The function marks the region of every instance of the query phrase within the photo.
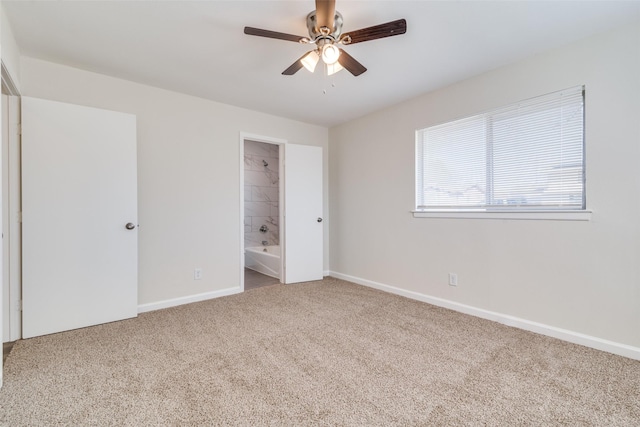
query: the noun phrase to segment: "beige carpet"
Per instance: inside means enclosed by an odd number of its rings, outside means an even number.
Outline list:
[[[11,426],[78,425],[287,425],[382,425],[549,425],[640,426],[640,362],[548,338],[338,280],[327,280],[297,285],[275,285],[224,298],[143,314],[139,318],[17,342],[6,363],[4,388],[0,392],[0,423]]]

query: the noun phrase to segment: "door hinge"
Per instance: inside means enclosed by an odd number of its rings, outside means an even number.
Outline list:
[[[20,312],[22,312],[23,308],[23,302],[22,300],[18,300],[17,302],[16,300],[16,310]]]
[[[22,211],[18,212],[17,213],[16,221],[19,223],[22,223]]]

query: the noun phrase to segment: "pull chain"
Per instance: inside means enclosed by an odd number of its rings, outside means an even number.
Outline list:
[[[323,85],[324,87],[322,91],[323,95],[327,95],[328,91],[327,87],[326,89],[327,84],[329,81],[328,69],[328,65],[323,63],[324,67],[324,76],[323,80],[324,84]],[[334,81],[330,81],[330,88],[335,88],[336,86]]]

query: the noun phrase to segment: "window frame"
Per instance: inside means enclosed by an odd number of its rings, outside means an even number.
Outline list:
[[[478,219],[503,219],[589,221],[593,212],[587,208],[586,175],[586,135],[585,131],[586,115],[586,93],[584,84],[540,96],[524,100],[499,108],[494,108],[480,113],[415,130],[415,169],[414,178],[415,191],[414,208],[411,212],[415,218],[455,218]],[[492,122],[488,117],[497,115],[513,106],[540,98],[568,91],[578,91],[580,88],[582,92],[582,196],[583,201],[581,208],[550,208],[530,206],[523,206],[515,208],[488,205],[477,207],[447,207],[439,208],[435,207],[419,208],[420,192],[424,192],[424,173],[420,173],[423,167],[422,163],[424,159],[422,155],[425,142],[423,138],[424,132],[428,129],[454,122],[483,116],[487,123]],[[489,143],[486,166],[489,163],[492,147]],[[494,182],[487,182],[487,191],[494,186]]]

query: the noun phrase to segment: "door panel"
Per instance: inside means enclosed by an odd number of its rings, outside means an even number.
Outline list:
[[[33,337],[137,316],[137,227],[129,231],[124,227],[129,222],[137,224],[136,117],[128,114],[32,98],[22,97],[23,272],[23,338]]]
[[[321,280],[323,276],[323,230],[322,157],[322,147],[286,144],[285,149],[285,277],[285,283],[294,283],[317,280]]]

